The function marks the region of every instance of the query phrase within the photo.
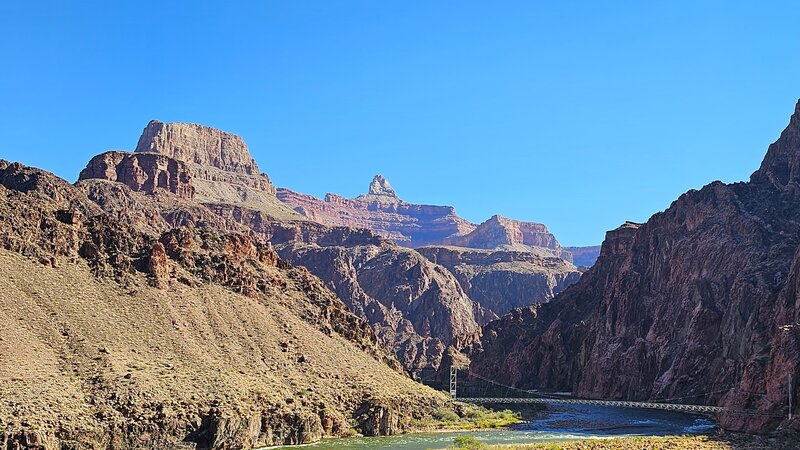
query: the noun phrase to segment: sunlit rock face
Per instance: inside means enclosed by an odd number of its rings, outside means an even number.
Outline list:
[[[279,220],[301,219],[299,215],[277,199],[275,195],[276,191],[268,176],[260,171],[247,146],[241,137],[210,127],[189,123],[164,123],[153,119],[144,129],[135,148],[135,154],[157,154],[166,156],[184,163],[191,178],[191,183],[194,188],[197,201],[207,203],[239,204],[266,212],[272,217]]]
[[[164,155],[156,154],[138,154],[120,151],[109,151],[96,156],[90,160],[86,168],[79,174],[79,180],[98,179],[121,182],[136,191],[152,192],[159,188],[173,193],[184,199],[194,199],[195,189],[191,182],[191,176],[184,162]]]
[[[414,204],[403,201],[383,176],[377,174],[370,183],[368,193],[352,199],[329,193],[322,199],[281,188],[277,190],[278,198],[309,219],[331,226],[344,226],[369,229],[384,237],[404,246],[411,247],[443,243],[447,238],[465,234],[475,229],[475,225],[457,216],[454,207]]]
[[[555,237],[544,224],[533,222],[526,222],[509,219],[496,214],[478,226],[468,234],[449,237],[443,244],[470,248],[527,251],[534,249],[549,249],[554,256],[560,257],[568,261],[572,262],[572,255],[561,247]]]
[[[612,399],[651,400],[680,397],[683,402],[723,405],[736,409],[754,409],[771,415],[724,414],[720,421],[726,427],[754,430],[781,425],[799,428],[800,422],[785,420],[788,377],[798,380],[800,361],[800,299],[798,295],[800,232],[800,103],[778,140],[770,146],[761,168],[745,183],[724,184],[718,181],[684,194],[667,209],[642,224],[627,223],[607,235],[596,263],[579,281],[549,303],[517,310],[484,328],[483,341],[473,354],[472,370],[499,381],[525,387],[571,391],[577,396]],[[797,399],[798,383],[791,388]]]

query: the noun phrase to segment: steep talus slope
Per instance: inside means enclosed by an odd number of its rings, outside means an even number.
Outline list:
[[[511,251],[472,249],[457,247],[423,247],[416,250],[431,261],[445,267],[453,273],[469,297],[485,308],[499,315],[505,314],[514,308],[548,301],[580,278],[581,273],[570,263],[557,257],[532,251]]]
[[[447,350],[457,350],[479,338],[481,325],[495,316],[470,300],[450,273],[409,249],[400,247],[369,230],[349,227],[328,227],[299,216],[278,200],[266,174],[260,174],[243,141],[236,136],[214,129],[191,124],[163,124],[153,120],[144,130],[135,152],[107,152],[92,158],[77,184],[110,215],[126,223],[161,233],[175,226],[213,226],[223,230],[251,233],[278,246],[282,257],[293,264],[306,267],[337,293],[356,314],[370,322],[383,342],[389,346],[409,371],[438,368]],[[383,203],[409,207],[397,198],[385,179],[376,179],[364,201],[373,204]],[[290,211],[293,216],[282,213],[281,208]],[[181,188],[174,187],[179,179]]]
[[[597,262],[578,282],[549,304],[518,310],[485,328],[481,351],[474,355],[472,369],[482,374],[521,386],[567,390],[584,397],[644,400],[678,398],[685,402],[725,405],[735,409],[755,409],[775,416],[722,415],[722,425],[734,428],[757,430],[780,424],[800,428],[800,422],[780,419],[786,412],[787,383],[790,375],[797,381],[800,366],[797,283],[800,234],[800,102],[788,126],[770,147],[761,167],[747,183],[726,184],[715,182],[681,196],[665,211],[655,215],[643,225],[629,224],[608,233]],[[796,398],[798,383],[790,387]]]
[[[324,200],[282,188],[277,189],[278,198],[309,219],[330,226],[342,226],[369,229],[386,238],[394,241],[401,245],[411,247],[440,243],[449,237],[469,233],[476,226],[456,215],[454,207],[412,204],[401,200],[383,176],[376,175],[370,185],[368,193],[353,199],[344,198],[335,194],[327,194]]]
[[[178,227],[159,233],[158,216],[138,222],[107,214],[85,194],[105,182],[93,182],[76,188],[46,172],[0,161],[0,291],[0,433],[0,448],[248,448],[261,445],[301,443],[348,432],[353,423],[368,435],[401,432],[414,419],[445,403],[443,396],[413,382],[400,373],[400,365],[389,355],[366,322],[352,314],[340,300],[304,268],[294,268],[281,261],[268,244],[249,235],[219,229],[211,225]],[[121,184],[122,189],[105,189],[106,207],[134,200],[137,195]],[[200,214],[189,222],[202,223]],[[119,200],[112,193],[128,193]],[[132,224],[150,224],[139,229]]]

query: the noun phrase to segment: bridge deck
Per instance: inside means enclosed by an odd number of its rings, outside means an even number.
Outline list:
[[[570,404],[632,408],[655,409],[689,412],[710,413],[720,413],[729,410],[723,407],[699,405],[660,403],[621,401],[592,400],[572,399],[542,398],[457,398],[453,400],[471,403],[526,403],[549,404]]]

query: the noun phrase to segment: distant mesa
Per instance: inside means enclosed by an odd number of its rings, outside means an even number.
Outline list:
[[[241,137],[211,127],[190,123],[164,123],[157,120],[151,120],[142,132],[134,152],[160,153],[182,161],[216,168],[224,171],[255,175],[259,175],[259,169],[248,148]]]
[[[463,247],[482,249],[503,249],[519,251],[533,250],[531,248],[543,248],[551,250],[554,255],[571,262],[573,256],[561,247],[555,237],[544,224],[533,222],[525,222],[509,219],[499,215],[495,215],[476,227],[473,231],[465,235],[451,237],[446,240],[445,244]]]
[[[275,198],[275,188],[268,176],[260,171],[247,146],[241,137],[210,127],[189,123],[168,123],[152,120],[145,127],[133,152],[116,151],[103,153],[94,157],[80,175],[78,180],[99,179],[121,182],[134,190],[151,193],[158,188],[167,190],[187,199],[193,199],[203,204],[235,204],[259,210],[276,219],[297,220],[303,217]]]
[[[454,276],[462,290],[474,301],[491,314],[504,314],[516,307],[546,302],[578,280],[584,268],[578,269],[572,263],[572,254],[563,248],[544,224],[518,221],[495,215],[478,226],[458,216],[453,207],[412,204],[400,199],[385,177],[377,174],[370,183],[368,193],[352,199],[329,193],[323,200],[282,188],[277,188],[277,197],[310,220],[328,225],[368,229],[403,246],[414,248],[432,262],[440,265]],[[321,256],[314,256],[315,268],[320,271],[327,267],[340,267],[344,264],[326,261],[320,265]],[[339,280],[333,284],[341,288],[354,285],[354,282]]]
[[[565,250],[572,254],[573,262],[577,267],[588,267],[593,266],[599,256],[601,247],[602,246],[599,245],[595,246],[587,246],[565,247]]]

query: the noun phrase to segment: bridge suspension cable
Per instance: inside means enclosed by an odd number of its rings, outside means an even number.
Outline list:
[[[494,385],[508,389],[505,397],[457,397],[457,373],[459,369],[451,366],[451,380],[450,387],[451,399],[471,403],[526,403],[604,406],[614,407],[668,410],[699,413],[718,413],[783,417],[783,414],[766,413],[754,410],[740,410],[724,407],[709,405],[670,403],[671,401],[701,397],[727,392],[732,389],[721,390],[704,393],[644,402],[594,399],[580,399],[549,395],[540,392],[523,389],[502,383],[485,377],[466,369],[461,369],[468,375]],[[530,395],[535,395],[538,397],[508,397],[508,391],[515,391]],[[751,393],[751,394],[765,396],[766,394]]]

